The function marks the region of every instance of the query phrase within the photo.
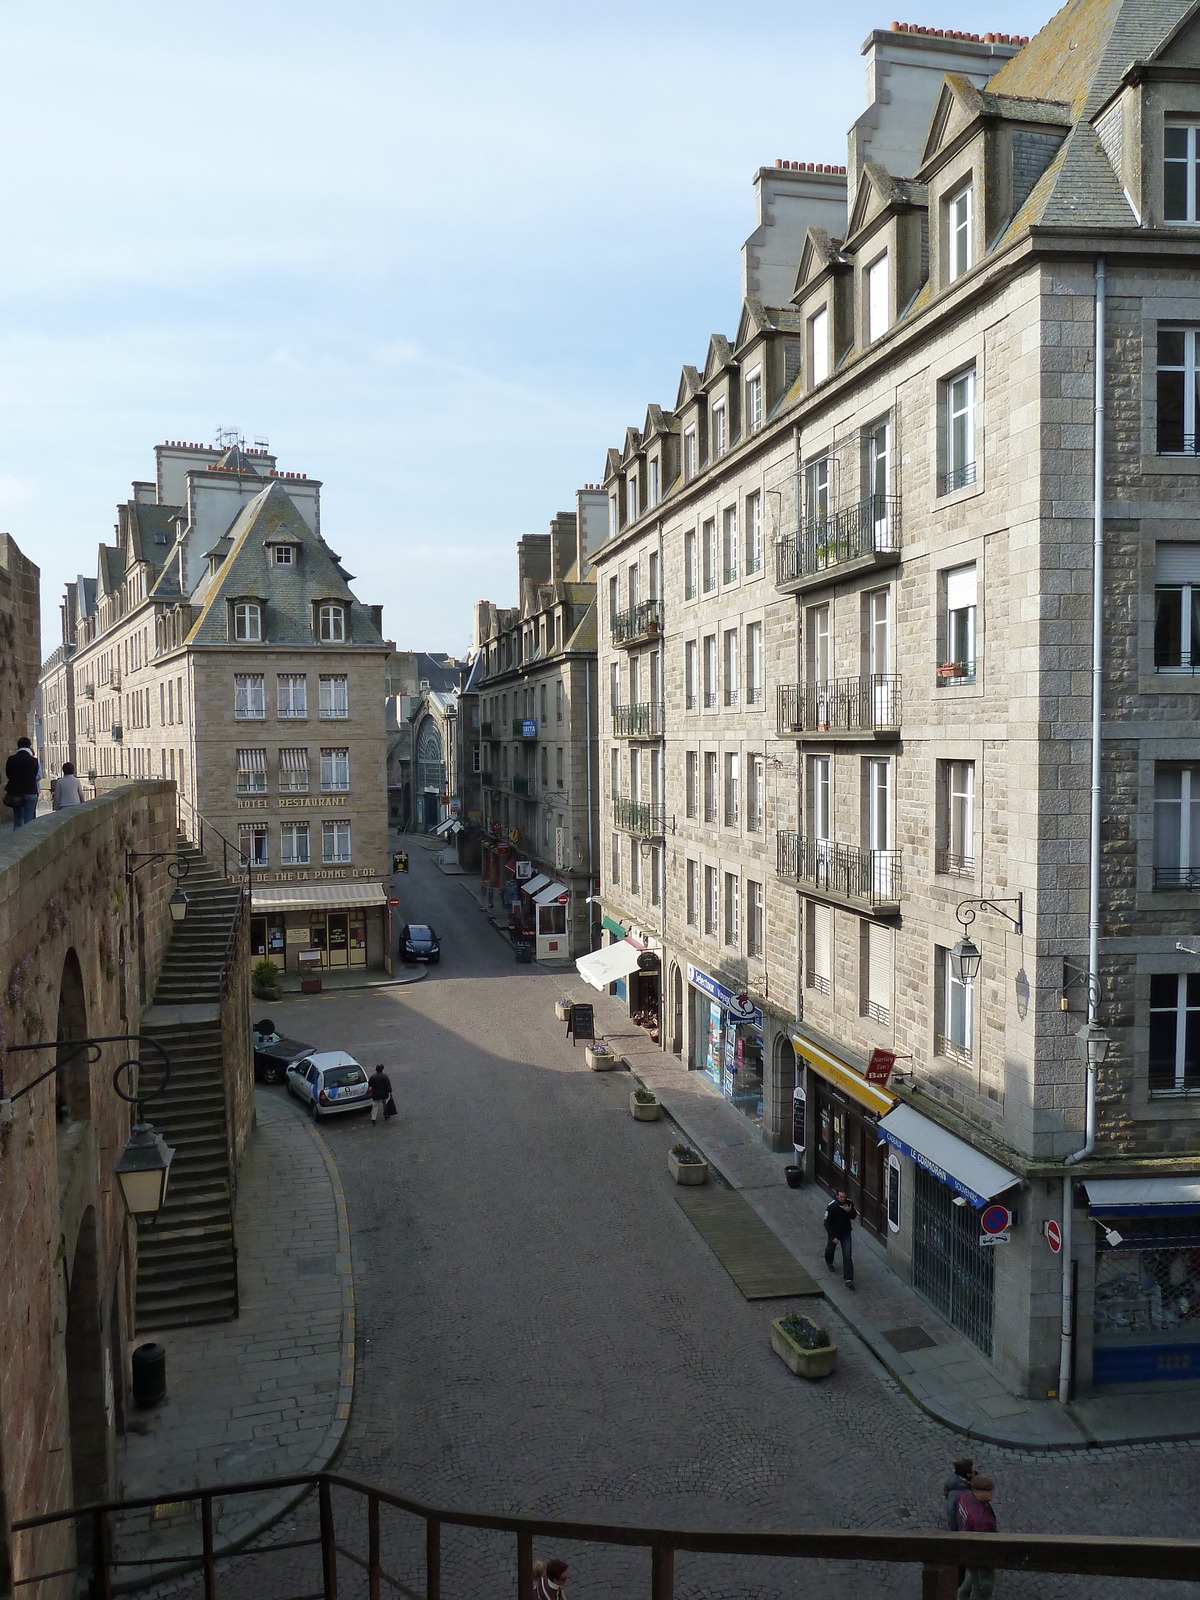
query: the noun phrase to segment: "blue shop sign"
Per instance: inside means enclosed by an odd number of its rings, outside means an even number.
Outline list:
[[[687,972],[689,984],[707,995],[728,1013],[731,1021],[739,1023],[750,1023],[761,1031],[763,1026],[763,1015],[761,1009],[755,1007],[746,997],[736,994],[700,969],[688,963]]]
[[[522,728],[522,733],[524,738],[532,739],[537,737],[538,727],[536,719],[523,719]]]

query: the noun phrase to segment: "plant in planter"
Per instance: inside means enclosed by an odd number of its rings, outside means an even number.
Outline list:
[[[798,1313],[794,1312],[772,1322],[770,1341],[772,1349],[779,1355],[792,1372],[809,1380],[816,1380],[830,1375],[836,1368],[837,1348],[826,1328]]]
[[[279,969],[271,960],[264,958],[256,962],[252,970],[252,989],[257,997],[267,999],[279,999],[282,995],[277,983]]]
[[[685,1186],[703,1185],[708,1179],[709,1164],[705,1158],[685,1143],[679,1142],[674,1145],[668,1153],[668,1170],[676,1183]]]
[[[597,1039],[588,1044],[586,1051],[587,1064],[590,1069],[596,1071],[605,1071],[612,1070],[617,1066],[619,1058],[605,1040]]]
[[[635,1120],[649,1121],[657,1120],[660,1114],[660,1103],[652,1090],[640,1086],[630,1094],[630,1111]]]
[[[566,1021],[570,1014],[573,1006],[573,1003],[569,997],[561,996],[555,1001],[555,1010],[556,1016],[559,1021]]]

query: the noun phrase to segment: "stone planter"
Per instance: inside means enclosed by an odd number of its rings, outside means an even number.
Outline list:
[[[620,1058],[612,1051],[602,1051],[587,1045],[586,1050],[587,1065],[591,1071],[607,1071],[616,1069]]]
[[[798,1344],[783,1330],[781,1319],[772,1321],[770,1339],[771,1348],[784,1362],[795,1375],[814,1381],[831,1375],[836,1368],[837,1346],[832,1342],[827,1346],[811,1350],[806,1349]]]
[[[673,1151],[668,1151],[668,1170],[676,1183],[685,1186],[698,1186],[707,1182],[709,1170],[709,1163],[702,1158],[696,1161],[686,1162],[678,1160]]]
[[[649,1102],[639,1102],[636,1096],[636,1091],[630,1093],[630,1108],[631,1114],[635,1120],[646,1121],[653,1121],[659,1118],[661,1110],[661,1105],[656,1099]]]
[[[252,985],[253,994],[255,998],[270,1001],[279,1001],[282,997],[282,991],[277,987],[273,986],[268,988]]]
[[[570,1014],[573,1007],[571,1002],[559,999],[555,1003],[555,1010],[556,1018],[560,1021],[566,1021]]]

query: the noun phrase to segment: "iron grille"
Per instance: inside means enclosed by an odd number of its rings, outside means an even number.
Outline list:
[[[648,838],[662,837],[665,832],[665,810],[661,807],[619,796],[613,800],[614,825],[622,830]]]
[[[868,674],[860,676],[796,685],[780,685],[778,689],[778,731],[782,734],[804,734],[826,732],[873,732],[899,729],[901,720],[901,698],[902,680],[900,675]]]
[[[980,1246],[980,1214],[970,1205],[954,1206],[952,1189],[916,1166],[913,1247],[913,1285],[935,1308],[990,1358],[993,1346],[994,1292],[994,1249]]]
[[[792,879],[816,889],[878,909],[898,905],[902,892],[902,854],[897,850],[865,850],[827,840],[812,840],[793,832],[778,832],[777,837],[777,874],[782,878]]]
[[[611,630],[613,644],[630,643],[662,632],[662,601],[657,599],[645,601],[630,609],[613,616]]]
[[[969,1066],[973,1065],[973,1053],[970,1047],[958,1043],[939,1032],[935,1037],[935,1053],[947,1059],[953,1060],[962,1065]]]
[[[1153,870],[1154,874],[1153,883],[1154,889],[1174,889],[1195,890],[1200,889],[1200,867],[1184,868],[1161,868],[1156,866]]]
[[[976,864],[973,857],[943,848],[937,852],[937,872],[944,874],[974,876]]]
[[[664,720],[663,702],[644,702],[614,707],[612,715],[614,737],[657,738],[662,736]]]
[[[944,495],[974,484],[977,476],[977,462],[973,460],[957,467],[938,476],[938,494]]]
[[[901,501],[899,496],[874,495],[835,514],[811,518],[799,533],[782,539],[777,546],[777,584],[781,585],[818,574],[829,569],[863,557],[899,553],[901,530]]]

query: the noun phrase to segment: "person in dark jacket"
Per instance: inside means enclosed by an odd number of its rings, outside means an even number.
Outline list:
[[[836,1246],[841,1243],[843,1275],[846,1287],[853,1287],[854,1275],[852,1253],[851,1224],[858,1214],[845,1189],[838,1191],[835,1199],[831,1201],[825,1212],[824,1224],[827,1235],[825,1254],[826,1264],[832,1268],[834,1264]]]
[[[984,1474],[974,1474],[969,1488],[959,1495],[957,1510],[958,1528],[961,1533],[996,1533],[997,1520],[991,1505],[994,1492],[994,1481]],[[989,1600],[993,1592],[995,1574],[993,1569],[976,1567],[966,1569],[965,1576],[957,1591],[959,1600]]]
[[[945,1521],[948,1529],[953,1532],[958,1532],[958,1501],[961,1494],[969,1490],[974,1471],[973,1462],[968,1458],[961,1458],[954,1461],[951,1475],[947,1479],[943,1489]],[[959,1565],[958,1570],[958,1585],[963,1583],[966,1570],[964,1565]]]
[[[533,1596],[535,1600],[565,1600],[565,1581],[568,1570],[566,1562],[557,1557],[544,1564],[535,1563]]]
[[[373,1126],[385,1118],[387,1103],[393,1092],[390,1080],[384,1069],[382,1064],[378,1064],[368,1080],[372,1103],[371,1108],[371,1122]]]
[[[23,735],[18,741],[16,752],[7,759],[5,773],[6,793],[13,812],[13,828],[19,828],[35,819],[38,799],[39,779],[39,765],[29,737]]]

